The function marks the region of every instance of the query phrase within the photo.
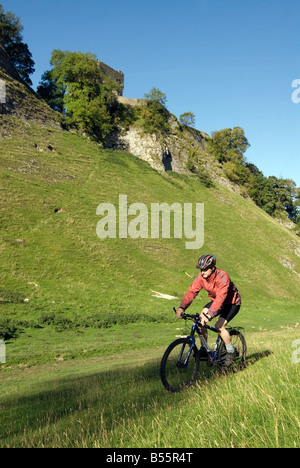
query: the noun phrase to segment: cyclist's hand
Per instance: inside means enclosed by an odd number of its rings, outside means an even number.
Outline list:
[[[180,307],[179,307],[176,312],[177,319],[180,319],[181,315],[184,313],[184,309]]]
[[[203,311],[200,315],[200,321],[202,326],[204,326],[208,321],[209,323],[209,317],[205,315],[204,315]]]

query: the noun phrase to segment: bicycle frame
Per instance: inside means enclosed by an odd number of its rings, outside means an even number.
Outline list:
[[[224,343],[217,329],[206,324],[201,326],[201,317],[198,313],[194,315],[182,313],[181,318],[185,320],[192,320],[192,327],[188,336],[180,336],[169,345],[162,358],[160,369],[161,380],[165,388],[169,391],[174,392],[178,392],[190,387],[195,380],[199,369],[202,377],[208,376],[205,366],[210,367],[216,364],[221,370],[224,363],[226,368],[232,365],[234,359],[236,364],[235,369],[242,369],[246,358],[246,344],[244,336],[239,332],[238,327],[231,328],[229,333],[234,339],[235,352],[232,362],[227,362],[227,351]],[[209,347],[204,328],[212,332],[217,334],[216,346]],[[200,350],[196,339],[198,335],[200,339]],[[176,314],[175,306],[173,309]]]
[[[195,320],[194,321],[191,330],[190,335],[186,337],[192,340],[192,344],[185,360],[184,365],[187,364],[192,351],[195,345],[195,333],[196,331],[200,339],[202,345],[206,350],[208,354],[208,358],[211,364],[224,362],[225,359],[217,360],[217,356],[221,339],[220,334],[218,336],[215,349],[213,350],[210,348],[205,339],[201,330]],[[218,333],[217,329],[206,324],[204,327],[205,328],[214,332],[214,333]],[[183,353],[184,345],[180,354],[178,362],[180,362]]]

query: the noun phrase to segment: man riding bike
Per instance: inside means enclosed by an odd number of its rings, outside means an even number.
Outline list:
[[[225,344],[227,353],[224,364],[227,368],[231,365],[236,355],[236,350],[232,345],[229,333],[225,328],[228,322],[233,319],[239,311],[241,303],[241,297],[238,290],[225,271],[216,268],[216,257],[213,255],[204,255],[199,258],[196,268],[200,269],[200,273],[190,286],[176,312],[178,320],[184,312],[191,304],[201,289],[206,290],[211,301],[205,305],[200,315],[201,325],[202,327],[209,321],[218,315],[219,317],[214,325]],[[207,329],[202,328],[202,332],[207,340]],[[200,348],[200,355],[205,355],[207,350]]]

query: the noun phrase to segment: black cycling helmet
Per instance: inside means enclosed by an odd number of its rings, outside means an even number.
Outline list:
[[[204,255],[200,257],[197,263],[197,264],[196,268],[202,270],[206,270],[206,269],[214,267],[216,264],[216,256],[212,255]]]

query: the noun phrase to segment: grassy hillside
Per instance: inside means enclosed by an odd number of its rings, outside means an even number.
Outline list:
[[[1,447],[32,446],[104,447],[297,446],[299,420],[291,405],[295,401],[298,366],[292,362],[293,343],[298,337],[300,260],[295,252],[300,243],[297,236],[281,226],[254,205],[222,186],[205,187],[196,176],[189,177],[170,172],[161,174],[130,154],[101,149],[98,145],[76,135],[53,128],[47,129],[19,121],[13,131],[14,137],[0,140],[1,180],[1,239],[0,330],[10,330],[12,338],[6,341],[6,364],[0,365],[1,381]],[[168,395],[164,390],[158,376],[159,362],[163,351],[176,335],[188,333],[183,324],[174,320],[173,310],[197,273],[194,266],[199,255],[207,252],[216,253],[219,267],[227,270],[242,293],[243,307],[235,322],[246,327],[250,364],[244,372],[225,376],[213,374],[208,381],[200,382],[183,396]],[[119,194],[128,195],[128,205],[141,201],[150,209],[152,202],[205,203],[205,241],[200,251],[185,249],[186,239],[99,239],[96,234],[97,206],[105,201],[118,207]],[[192,308],[197,312],[206,301],[206,293],[201,293]],[[180,298],[171,300],[153,297],[153,290]],[[294,271],[283,266],[282,260],[293,266]],[[220,412],[215,404],[217,394]],[[206,422],[199,416],[206,413]]]
[[[11,359],[31,362],[27,352],[23,353],[21,343],[26,347],[25,329],[32,329],[29,334],[44,339],[43,332],[51,341],[50,351],[44,349],[43,360],[52,359],[56,352],[58,331],[93,328],[139,321],[154,322],[169,322],[173,320],[172,306],[176,306],[196,274],[195,264],[199,255],[208,252],[216,253],[219,267],[228,271],[242,293],[243,307],[238,319],[240,324],[252,329],[272,329],[296,324],[299,299],[299,275],[281,264],[282,259],[292,263],[296,271],[300,271],[300,260],[295,251],[299,242],[298,238],[252,204],[222,186],[207,188],[196,178],[169,172],[161,174],[153,170],[144,162],[126,153],[103,150],[96,144],[70,133],[27,125],[20,127],[14,138],[2,140],[0,148],[1,168],[1,286],[0,293],[2,326],[7,326],[6,319],[12,320],[9,325],[24,331],[10,349]],[[150,239],[134,239],[99,239],[96,234],[96,225],[101,218],[95,214],[99,203],[108,202],[118,207],[119,194],[127,195],[129,204],[142,201],[151,210],[151,202],[204,203],[205,217],[204,228],[205,236],[204,245],[199,251],[185,249],[186,239]],[[197,311],[206,301],[206,293],[200,293],[192,307]],[[71,341],[64,351],[66,356],[76,354],[76,344]],[[171,301],[154,297],[154,291],[180,298]],[[98,343],[93,349],[95,354],[99,349]],[[81,350],[82,336],[78,344]],[[126,347],[126,338],[121,342]]]
[[[7,61],[8,57],[3,53],[3,49],[0,48],[0,80],[5,83],[5,104],[0,104],[0,137],[7,136],[13,137],[21,124],[27,123],[34,123],[48,128],[53,127],[57,129],[61,127],[59,114],[50,109],[44,101],[38,97],[36,93],[18,77],[18,73],[13,69],[11,64]]]
[[[181,297],[192,280],[196,274],[195,263],[199,255],[210,251],[217,255],[218,266],[228,271],[242,292],[245,320],[251,320],[252,311],[261,311],[261,320],[271,312],[287,311],[294,307],[299,299],[299,275],[281,264],[281,260],[287,260],[293,264],[296,271],[300,272],[300,259],[294,252],[300,240],[252,204],[221,186],[207,188],[194,178],[172,173],[159,174],[145,163],[129,154],[100,149],[98,145],[70,133],[26,125],[14,138],[2,140],[0,145],[1,171],[1,293],[3,313],[32,318],[44,310],[72,314],[76,312],[82,315],[96,312],[111,313],[143,312],[151,315],[166,313],[169,303],[152,297],[151,290]],[[119,194],[127,195],[129,204],[140,201],[150,208],[153,202],[205,203],[205,239],[203,248],[198,251],[185,249],[186,239],[98,239],[95,226],[100,219],[96,214],[97,205],[107,201],[118,207]]]

